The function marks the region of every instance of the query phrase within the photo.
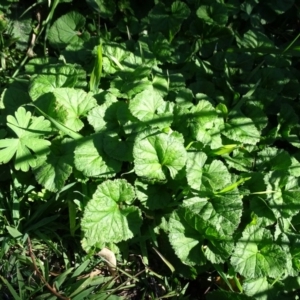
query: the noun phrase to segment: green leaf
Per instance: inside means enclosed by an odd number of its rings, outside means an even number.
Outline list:
[[[97,187],[97,189],[92,198],[88,203],[85,209],[81,224],[84,236],[89,246],[93,246],[102,247],[106,244],[111,243],[116,243],[127,240],[139,233],[139,229],[141,225],[141,214],[138,208],[131,205],[135,197],[134,189],[126,180],[118,179],[113,181],[109,180],[104,182]]]
[[[265,300],[270,299],[271,295],[270,294],[270,290],[274,287],[268,282],[267,277],[259,277],[261,278],[253,279],[249,279],[244,281],[243,284],[243,289],[245,294],[249,296],[253,296],[256,298],[254,299]],[[274,294],[273,297],[276,296]]]
[[[133,151],[135,170],[137,175],[143,177],[147,177],[151,179],[161,180],[165,180],[170,173],[171,178],[175,178],[179,171],[184,167],[186,160],[186,151],[183,144],[184,143],[182,135],[176,132],[169,133],[169,134],[151,131],[145,131],[137,136],[134,146]]]
[[[11,160],[14,155],[16,155],[15,160],[15,167],[17,170],[28,171],[30,167],[36,167],[37,163],[36,156],[42,156],[48,153],[50,142],[40,138],[42,136],[51,132],[50,122],[44,119],[44,117],[32,117],[31,112],[26,112],[24,108],[20,107],[15,113],[15,117],[10,115],[7,118],[7,126],[11,128],[17,136],[17,138],[8,138],[0,140],[0,162],[5,163]]]
[[[107,134],[104,138],[104,149],[107,155],[115,159],[122,161],[133,161],[133,156],[132,154],[134,142],[134,138],[133,136],[129,137],[125,140],[120,138],[117,134]]]
[[[165,102],[158,92],[148,89],[138,94],[131,100],[129,105],[129,109],[133,115],[141,121],[162,128],[169,126],[172,122],[173,119],[172,112],[173,111],[171,103]]]
[[[38,183],[42,185],[47,189],[52,192],[56,192],[62,189],[66,181],[72,172],[73,160],[74,144],[72,144],[72,140],[66,138],[62,140],[58,139],[52,141],[51,152],[43,163],[33,170],[36,179]]]
[[[265,175],[264,180],[267,186],[267,191],[273,191],[265,196],[273,212],[277,218],[283,217],[285,218],[296,215],[299,211],[300,199],[300,179],[292,176],[288,176],[284,173],[279,171],[272,171]]]
[[[118,77],[111,81],[109,91],[115,95],[120,98],[131,99],[137,94],[147,89],[153,88],[152,83],[148,79],[149,74],[151,70],[149,68],[141,66],[137,66],[135,70],[130,70],[122,71],[118,72]],[[146,68],[146,73],[145,71]]]
[[[190,220],[193,218],[189,216],[190,212],[183,208],[179,209],[170,216],[169,223],[169,239],[172,246],[175,252],[178,257],[184,264],[191,265],[203,265],[207,262],[203,252],[202,245],[204,241],[205,237],[202,233],[201,235]],[[203,224],[199,225],[201,221],[197,219],[197,227],[199,227]]]
[[[23,105],[31,102],[31,100],[28,94],[28,92],[26,92],[12,85],[11,85],[6,89],[5,89],[1,96],[0,108],[3,108],[2,114],[5,115],[14,114],[17,109],[21,106]]]
[[[38,111],[46,118],[62,133],[69,136],[70,137],[75,140],[79,140],[83,138],[84,137],[80,134],[76,132],[65,126],[47,114],[45,113],[39,108],[33,104],[33,105],[37,110]]]
[[[224,300],[254,300],[257,298],[250,297],[246,295],[242,294],[235,293],[222,290],[218,290],[207,294],[206,299],[209,300],[221,299]]]
[[[92,93],[86,93],[85,91],[72,88],[56,88],[53,92],[57,104],[55,108],[59,113],[60,118],[59,120],[66,126],[73,129],[74,131],[78,131],[82,128],[84,124],[80,119],[81,116],[85,116],[91,109],[97,105],[96,99],[92,97]]]
[[[208,5],[201,5],[199,9],[198,9],[196,13],[199,18],[203,20],[207,23],[210,24],[215,23],[219,25],[226,25],[228,18],[227,10],[225,4],[216,2],[212,2],[212,4]]]
[[[84,27],[85,23],[85,17],[79,13],[74,11],[72,11],[62,16],[55,21],[50,28],[48,35],[49,43],[58,48],[63,48],[69,44],[78,42],[82,38],[86,37],[79,31]]]
[[[169,240],[177,256],[186,264],[192,265],[196,264],[200,265],[205,263],[205,257],[213,263],[220,263],[225,261],[229,256],[233,248],[233,240],[229,239],[233,234],[239,224],[242,211],[242,203],[238,194],[236,192],[225,195],[221,195],[213,196],[209,198],[203,198],[195,197],[185,200],[182,206],[171,215],[169,223]]]
[[[103,55],[103,71],[106,73],[112,74],[120,70],[129,69],[131,69],[137,67],[137,64],[132,64],[132,68],[123,66],[123,61],[129,57],[130,57],[134,62],[135,58],[134,54],[126,50],[126,46],[124,44],[111,42],[109,43],[103,43],[103,47],[102,51]]]
[[[136,194],[138,199],[143,205],[151,210],[162,209],[166,207],[170,204],[171,200],[171,196],[166,189],[166,185],[160,185],[156,184],[152,185],[144,183],[136,179],[135,184],[135,188]]]
[[[240,47],[249,48],[253,48],[258,52],[259,52],[259,48],[272,48],[274,47],[272,42],[271,41],[264,33],[258,31],[248,30],[244,35],[242,39],[237,39],[238,44]]]
[[[187,180],[190,187],[196,190],[200,190],[202,183],[202,174],[204,165],[207,159],[207,155],[203,152],[189,152],[187,158],[186,164],[187,176]]]
[[[0,276],[0,278],[2,281],[7,287],[11,294],[14,298],[16,300],[22,300],[22,298],[18,296],[18,294],[13,287],[4,277]]]
[[[91,7],[103,18],[112,18],[116,11],[116,5],[113,1],[107,0],[86,0],[87,4]]]
[[[287,0],[283,3],[279,0],[273,1],[275,0],[268,0],[263,3],[268,6],[270,9],[274,10],[277,14],[281,14],[285,12],[290,9],[293,5],[294,4],[294,0]]]
[[[193,121],[196,121],[201,127],[206,129],[210,129],[214,126],[214,122],[217,117],[217,113],[215,109],[209,101],[204,100],[200,100],[196,106],[195,106],[190,110]],[[196,94],[197,98],[204,96],[205,98],[209,98],[205,95],[201,94]]]
[[[14,238],[20,238],[22,235],[23,234],[16,229],[16,228],[8,226],[6,226],[6,228],[10,235]]]
[[[184,2],[178,1],[174,1],[170,7],[166,7],[164,4],[159,2],[149,13],[150,23],[150,28],[154,31],[159,32],[163,31],[170,42],[171,42],[176,34],[180,29],[182,23],[190,14],[190,10],[188,6]]]
[[[253,167],[254,163],[254,156],[253,154],[248,152],[247,150],[240,147],[240,148],[233,151],[231,155],[224,155],[224,157],[228,166],[235,169],[239,171],[246,172]]]
[[[103,147],[103,138],[100,134],[91,137],[86,141],[82,141],[81,144],[76,147],[75,152],[74,160],[76,168],[80,171],[86,176],[90,177],[94,177],[107,178],[115,176],[121,169],[121,162],[114,159],[110,157],[104,152]]]
[[[267,276],[274,278],[278,278],[285,272],[286,258],[285,252],[278,245],[274,244],[270,231],[263,228],[259,228],[259,225],[248,225],[244,231],[242,237],[235,246],[235,250],[231,258],[231,263],[236,272],[247,278],[252,279]]]
[[[277,222],[273,212],[272,211],[271,207],[267,203],[266,201],[259,197],[252,197],[250,203],[251,212],[252,210],[260,219],[261,225],[264,226],[269,226]]]
[[[64,65],[62,66],[58,65],[56,66],[52,66],[48,68],[44,68],[39,75],[33,78],[32,82],[30,84],[29,89],[29,93],[31,97],[34,102],[47,93],[52,92],[57,88],[66,87],[76,87],[79,85],[79,81],[82,75],[78,69],[73,65]]]
[[[238,115],[231,117],[225,124],[225,130],[221,133],[230,139],[243,143],[248,144],[254,145],[258,143],[260,140],[260,134],[258,130],[255,126],[253,122],[250,118],[243,117],[242,115]]]
[[[97,99],[104,103],[99,106],[96,106],[88,112],[88,117],[87,117],[89,124],[93,126],[95,133],[106,129],[110,131],[115,131],[119,126],[119,120],[117,116],[117,112],[119,108],[120,104],[115,96],[108,92],[102,92],[97,95]]]
[[[276,147],[266,147],[266,148],[259,152],[258,152],[256,160],[256,166],[260,171],[279,170],[289,170],[290,167],[292,162],[291,160],[292,158],[289,154],[289,153],[283,150],[275,148]]]
[[[97,49],[97,54],[93,70],[91,74],[89,86],[91,92],[92,91],[94,93],[98,92],[98,88],[102,74],[102,46],[101,44],[95,48]]]
[[[28,48],[28,43],[32,29],[32,19],[30,15],[28,13],[20,17],[22,12],[24,12],[18,9],[13,15],[12,13],[13,19],[11,23],[12,23],[12,33],[13,37],[17,39],[16,46],[17,49],[24,51]]]
[[[197,190],[201,190],[203,184],[204,191],[206,187],[210,190],[220,190],[227,185],[231,183],[231,176],[226,167],[221,161],[217,160],[213,160],[210,165],[204,165],[207,158],[206,154],[202,152],[188,153],[187,166],[186,165],[187,170],[187,179],[189,186],[193,189]]]

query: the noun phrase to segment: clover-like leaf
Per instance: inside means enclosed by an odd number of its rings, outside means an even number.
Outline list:
[[[182,135],[174,131],[174,132],[168,134],[163,132],[145,131],[139,135],[136,139],[133,150],[134,161],[136,174],[142,177],[146,177],[157,180],[166,180],[168,172],[173,179],[184,166],[186,161],[186,151],[184,147],[184,141]]]
[[[135,200],[135,195],[133,186],[123,179],[117,179],[116,181],[108,180],[99,185],[91,200],[88,203],[85,209],[81,224],[86,242],[90,247],[96,245],[101,245],[103,246],[108,243],[116,243],[127,240],[131,238],[138,233],[142,222],[140,210],[136,207],[129,205]]]
[[[236,272],[249,279],[267,276],[274,278],[278,278],[284,273],[286,264],[286,255],[280,246],[275,244],[272,238],[272,236],[269,230],[261,228],[257,225],[248,225],[244,231],[242,237],[236,245],[235,250],[231,258],[231,262]]]
[[[103,147],[103,136],[97,135],[88,140],[83,142],[76,147],[74,160],[76,168],[80,171],[86,176],[91,177],[96,177],[107,178],[115,176],[115,174],[119,172],[121,168],[121,162],[114,159],[110,157],[104,152]]]
[[[17,136],[17,138],[8,138],[0,140],[0,162],[5,163],[11,160],[15,154],[15,167],[17,170],[28,171],[30,167],[36,167],[37,163],[36,158],[38,156],[42,156],[48,153],[50,144],[50,142],[40,137],[51,132],[50,122],[44,119],[44,117],[32,117],[31,113],[26,111],[23,107],[19,107],[15,113],[15,117],[10,115],[7,118],[7,126],[11,128]]]

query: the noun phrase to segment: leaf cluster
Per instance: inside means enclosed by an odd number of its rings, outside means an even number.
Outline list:
[[[159,257],[176,276],[192,280],[204,275],[221,287],[206,298],[220,297],[227,299],[267,299],[271,297],[293,298],[299,286],[299,219],[300,204],[299,75],[298,66],[299,50],[296,1],[241,1],[149,1],[142,7],[135,1],[122,0],[117,2],[88,0],[85,8],[75,1],[53,1],[41,28],[37,29],[37,37],[45,36],[44,45],[38,42],[36,47],[47,46],[50,50],[46,57],[39,56],[25,61],[1,94],[0,171],[3,175],[3,192],[0,196],[7,201],[0,213],[3,225],[2,233],[14,238],[24,237],[32,231],[31,211],[35,205],[53,209],[48,223],[66,222],[61,230],[82,247],[90,256],[107,246],[126,261],[130,252],[141,255],[143,262],[165,274],[166,269],[152,261],[158,255],[151,250],[158,248]],[[26,36],[24,27],[22,33],[11,32],[20,45]],[[8,19],[12,6],[9,1],[4,7]],[[45,222],[36,229],[44,233]],[[13,199],[17,206],[10,206],[8,199]],[[36,221],[41,222],[41,214],[37,213]],[[19,25],[11,19],[15,29]],[[31,79],[23,80],[26,73]],[[26,206],[30,213],[23,213]],[[217,277],[226,285],[219,284]]]

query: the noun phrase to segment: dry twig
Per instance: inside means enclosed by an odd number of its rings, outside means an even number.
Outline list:
[[[28,244],[29,254],[31,258],[33,265],[34,269],[36,273],[40,279],[45,285],[53,295],[54,295],[58,298],[64,300],[71,300],[70,298],[62,296],[62,295],[55,290],[55,288],[51,287],[49,283],[46,280],[38,268],[36,264],[35,258],[33,253],[31,241],[28,235]]]

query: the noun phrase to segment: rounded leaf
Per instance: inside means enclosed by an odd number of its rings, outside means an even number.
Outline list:
[[[147,131],[140,134],[135,141],[133,152],[136,175],[158,180],[165,180],[168,172],[173,179],[177,174],[185,165],[187,154],[184,145],[184,141],[182,135],[176,132],[169,134],[161,132],[155,132]]]
[[[75,152],[75,165],[78,170],[82,172],[85,176],[92,177],[96,177],[107,178],[115,176],[115,174],[119,172],[121,168],[121,162],[118,161],[108,156],[103,150],[102,137],[98,135],[92,139],[88,140],[76,147]]]
[[[138,233],[142,222],[140,210],[136,207],[127,205],[132,203],[135,198],[135,195],[133,186],[123,179],[117,179],[116,181],[108,180],[99,185],[91,200],[88,203],[85,209],[81,224],[87,247],[97,246],[101,245],[104,246],[108,243],[117,243],[131,238]]]

